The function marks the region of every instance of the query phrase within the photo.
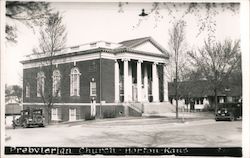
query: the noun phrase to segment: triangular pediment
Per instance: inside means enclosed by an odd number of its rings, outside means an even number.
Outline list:
[[[162,56],[163,52],[159,49],[150,41],[147,41],[133,48],[135,50],[139,51],[148,52],[156,54],[161,54]]]

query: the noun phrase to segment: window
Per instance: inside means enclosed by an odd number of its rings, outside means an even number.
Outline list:
[[[42,71],[38,73],[37,76],[37,97],[41,97],[44,93],[44,88],[45,80],[44,82],[45,77],[44,72],[43,73]]]
[[[81,75],[77,67],[75,67],[71,69],[70,80],[70,96],[79,96],[80,82],[80,75]]]
[[[52,108],[51,111],[51,120],[57,121],[62,119],[61,116],[61,109],[59,108]]]
[[[53,96],[61,96],[60,85],[60,81],[61,77],[60,72],[59,70],[54,70],[53,73]]]
[[[28,83],[26,86],[26,97],[30,97],[30,85]]]
[[[94,81],[90,82],[90,96],[96,96],[96,83],[97,82]]]
[[[70,108],[69,111],[69,121],[75,121],[77,119],[76,116],[77,115],[76,112],[76,108]]]

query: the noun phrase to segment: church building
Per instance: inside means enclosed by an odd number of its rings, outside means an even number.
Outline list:
[[[90,116],[108,118],[108,117],[131,116],[141,116],[145,113],[155,113],[166,112],[172,108],[168,100],[168,85],[166,77],[166,68],[165,66],[169,59],[169,55],[166,50],[150,37],[146,37],[136,39],[128,40],[117,43],[102,41],[93,42],[64,49],[57,52],[54,56],[50,57],[43,55],[38,56],[33,54],[29,55],[21,62],[23,65],[23,108],[41,108],[46,109],[42,98],[52,89],[54,97],[53,100],[53,106],[51,110],[51,117],[52,121],[74,121],[88,118]],[[52,67],[48,64],[48,60],[53,61],[52,69],[54,74],[50,77],[46,71]],[[49,84],[50,81],[54,83]]]

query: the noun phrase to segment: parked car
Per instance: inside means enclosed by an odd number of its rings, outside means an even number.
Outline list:
[[[29,127],[34,126],[44,127],[45,125],[45,117],[43,115],[43,110],[41,109],[26,109],[21,111],[21,116],[19,118],[14,120],[13,123],[13,128],[17,127],[15,126],[20,126],[25,128]]]
[[[239,103],[223,103],[219,104],[215,115],[215,119],[216,121],[221,120],[231,120],[229,121],[237,120],[237,119],[242,117],[242,103],[238,102]]]

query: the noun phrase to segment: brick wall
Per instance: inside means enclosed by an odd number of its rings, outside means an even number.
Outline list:
[[[115,61],[114,60],[102,59],[101,58],[102,66],[101,71],[102,89],[102,100],[106,102],[107,103],[113,103],[115,99],[114,97],[115,93],[114,91],[115,87],[114,75],[114,65]]]
[[[92,79],[93,78],[94,78],[96,82],[97,94],[96,99],[98,103],[99,99],[99,95],[100,97],[99,90],[99,75],[100,77],[99,70],[99,59],[95,59],[97,60],[93,60],[78,62],[76,63],[76,67],[78,67],[81,74],[80,79],[80,96],[70,96],[70,72],[73,67],[74,67],[73,63],[69,63],[61,64],[58,65],[58,68],[61,74],[61,96],[56,98],[54,98],[54,102],[73,103],[86,103],[90,102],[91,99],[90,94],[90,83]],[[41,98],[42,97],[37,97],[37,72],[41,71],[42,70],[45,74],[46,78],[45,79],[45,94],[48,94],[48,92],[51,81],[48,81],[48,78],[50,78],[48,71],[49,67],[45,67],[41,68],[34,68],[24,69],[23,72],[23,88],[24,86],[23,92],[24,96],[23,97],[23,101],[26,102],[43,102]],[[27,98],[25,95],[27,90],[25,88],[27,84],[28,82],[30,85],[30,97]],[[55,70],[55,65],[54,68]]]

